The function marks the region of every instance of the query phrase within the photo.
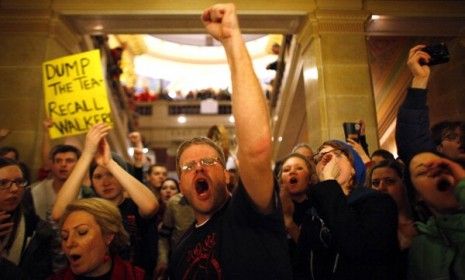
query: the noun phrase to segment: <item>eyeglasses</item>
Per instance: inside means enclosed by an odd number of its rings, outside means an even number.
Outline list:
[[[325,155],[329,153],[333,153],[335,156],[339,157],[341,156],[343,152],[341,150],[335,149],[331,149],[331,150],[324,152],[319,152],[319,153],[314,155],[313,157],[313,161],[316,163],[318,163]]]
[[[379,188],[379,187],[382,181],[386,186],[390,186],[393,185],[397,183],[397,179],[388,177],[384,178],[376,179],[373,179],[371,183],[374,188]]]
[[[180,168],[181,171],[185,173],[189,172],[193,170],[194,170],[198,163],[200,163],[201,166],[204,167],[212,166],[220,162],[218,158],[203,158],[197,161],[191,161],[181,165]]]
[[[450,132],[443,135],[442,140],[445,141],[443,140],[454,141],[459,141],[460,139],[460,135],[458,133],[454,132]]]
[[[6,190],[12,187],[13,183],[14,184],[18,187],[24,188],[25,187],[28,185],[28,181],[23,178],[19,178],[12,180],[4,179],[0,179],[0,190]]]

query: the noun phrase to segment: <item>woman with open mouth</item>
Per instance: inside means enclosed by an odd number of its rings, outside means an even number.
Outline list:
[[[86,199],[77,200],[67,206],[63,215],[60,221],[61,241],[63,250],[69,262],[69,267],[61,271],[52,277],[51,280],[66,279],[66,280],[79,279],[123,279],[140,280],[144,279],[144,271],[138,267],[134,267],[128,262],[121,259],[117,254],[122,247],[126,246],[129,241],[129,237],[123,226],[121,214],[116,206],[108,200],[100,198],[90,198]]]
[[[297,153],[291,153],[282,160],[281,168],[278,174],[280,189],[280,197],[282,205],[284,217],[284,222],[288,236],[288,241],[290,253],[291,263],[293,270],[295,276],[300,275],[308,275],[307,267],[304,264],[308,262],[299,252],[298,244],[300,235],[300,227],[306,215],[310,214],[311,205],[308,194],[309,188],[315,185],[318,181],[316,174],[314,163],[309,161],[304,155]]]
[[[431,152],[423,152],[414,156],[410,162],[409,167],[410,177],[417,199],[422,201],[432,214],[425,223],[417,222],[418,236],[413,239],[409,257],[409,279],[465,279],[465,170],[461,165],[438,154]]]
[[[133,265],[139,266],[145,270],[146,277],[150,278],[154,268],[156,259],[157,234],[154,216],[158,210],[159,204],[154,194],[128,172],[126,162],[116,154],[112,153],[106,137],[112,128],[107,124],[101,123],[92,127],[87,134],[84,148],[81,156],[72,172],[57,195],[56,201],[51,215],[55,220],[59,220],[63,214],[67,205],[77,199],[81,183],[88,171],[92,186],[98,197],[108,200],[118,207],[122,217],[124,226],[130,237],[130,243],[118,253],[125,260],[131,261]]]
[[[398,227],[397,232],[398,240],[401,251],[401,255],[399,259],[399,279],[406,279],[407,274],[408,256],[411,245],[413,239],[418,233],[414,223],[413,212],[408,197],[406,186],[404,179],[404,165],[394,160],[382,160],[370,168],[368,176],[367,187],[371,188],[377,191],[385,193],[391,196],[396,203],[398,211]]]

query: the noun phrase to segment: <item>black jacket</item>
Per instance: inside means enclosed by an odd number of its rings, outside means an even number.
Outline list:
[[[56,245],[56,239],[57,233],[45,222],[38,217],[30,208],[24,207],[19,211],[22,211],[25,219],[25,229],[24,244],[22,249],[20,262],[18,266],[16,267],[11,263],[4,259],[1,260],[1,271],[0,275],[6,274],[5,277],[18,276],[18,272],[20,272],[20,276],[15,279],[47,279],[53,272],[52,260],[53,258],[53,252],[52,248]]]
[[[309,279],[396,279],[397,272],[396,261],[400,253],[397,238],[397,209],[395,203],[390,196],[365,188],[355,188],[349,198],[345,196],[336,180],[329,180],[320,183],[311,191],[310,196],[313,202],[315,211],[302,225],[300,241],[302,253],[306,254],[307,274],[302,278]]]

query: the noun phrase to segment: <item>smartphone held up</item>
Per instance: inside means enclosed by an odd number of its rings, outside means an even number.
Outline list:
[[[343,125],[344,133],[346,141],[350,138],[356,142],[359,142],[360,132],[360,128],[361,128],[359,123],[351,122],[344,122]]]

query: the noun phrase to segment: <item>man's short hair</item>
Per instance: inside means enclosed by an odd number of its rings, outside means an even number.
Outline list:
[[[211,147],[217,152],[219,161],[220,161],[225,168],[226,164],[224,153],[222,148],[221,148],[214,142],[210,139],[206,137],[194,137],[194,138],[184,141],[178,148],[176,158],[176,169],[179,176],[181,174],[180,165],[180,158],[183,152],[189,147],[193,145],[207,145]]]
[[[295,145],[292,150],[291,153],[296,153],[297,150],[301,148],[305,148],[309,150],[313,153],[313,149],[311,148],[309,144],[305,143],[299,143]]]
[[[55,156],[60,153],[65,153],[70,152],[75,154],[78,159],[81,155],[81,151],[79,149],[74,146],[70,145],[61,144],[53,147],[49,154],[49,158],[53,161],[54,161]]]
[[[18,160],[19,160],[19,153],[17,149],[13,147],[9,146],[3,146],[5,147],[0,147],[0,157],[2,157],[11,152],[13,152],[15,155],[15,159]]]
[[[157,163],[150,165],[147,171],[147,174],[150,175],[155,167],[161,167],[167,170],[169,169],[163,164]]]
[[[377,150],[376,150],[372,153],[371,158],[373,158],[375,156],[379,156],[383,158],[385,160],[395,160],[395,158],[393,154],[387,150],[383,149],[379,149]]]
[[[460,128],[462,135],[465,133],[465,122],[459,121],[443,121],[438,123],[431,127],[431,136],[435,145],[437,146],[441,144],[443,140],[448,138],[447,137],[452,133],[454,133],[457,128]]]

